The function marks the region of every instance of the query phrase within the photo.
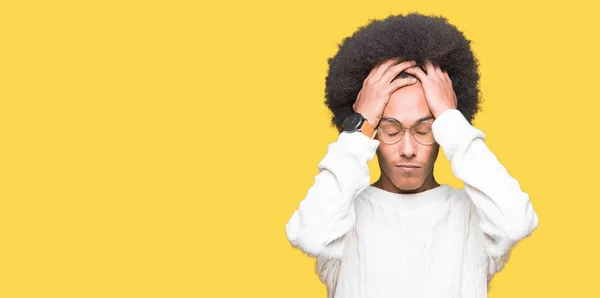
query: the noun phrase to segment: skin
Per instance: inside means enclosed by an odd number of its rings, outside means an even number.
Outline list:
[[[447,109],[457,109],[457,99],[452,87],[452,83],[447,73],[427,60],[424,65],[425,71],[421,70],[413,61],[401,61],[399,57],[385,61],[374,67],[369,75],[365,80],[353,108],[367,118],[369,123],[375,128],[383,118],[393,118],[397,120],[405,127],[413,127],[418,119],[430,116],[436,118]],[[431,189],[440,185],[435,179],[433,172],[435,162],[439,152],[439,144],[423,145],[417,142],[412,134],[407,131],[402,139],[396,144],[388,144],[381,142],[377,150],[378,159],[381,172],[381,176],[372,186],[394,193],[417,193]],[[408,173],[395,166],[400,163],[407,163],[416,164],[420,166],[414,173]],[[393,79],[402,71],[417,78],[401,78]]]
[[[410,131],[406,131],[399,143],[393,144],[387,144],[381,141],[377,151],[378,160],[381,171],[381,177],[372,185],[385,190],[394,193],[417,193],[440,186],[433,174],[434,165],[439,153],[439,144],[423,145],[417,142]],[[383,112],[383,118],[393,118],[399,121],[403,127],[413,127],[418,119],[429,117],[433,118],[433,114],[429,110],[421,82],[395,90],[391,96]],[[411,163],[420,166],[414,173],[406,173],[396,166],[400,163]]]

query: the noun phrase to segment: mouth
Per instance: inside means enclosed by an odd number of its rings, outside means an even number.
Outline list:
[[[395,165],[396,169],[397,168],[404,173],[412,173],[417,172],[420,168],[420,166],[409,164],[403,164],[399,165]]]
[[[395,167],[406,168],[420,168],[420,166],[412,164],[399,164],[394,166],[397,166]]]

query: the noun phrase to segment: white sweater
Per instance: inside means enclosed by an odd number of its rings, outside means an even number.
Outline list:
[[[320,279],[327,287],[329,298],[375,298],[396,297],[417,298],[422,297],[441,298],[446,297],[469,298],[487,297],[488,282],[504,265],[513,246],[520,240],[530,235],[538,224],[538,217],[531,204],[528,194],[522,191],[519,184],[500,163],[484,142],[485,134],[468,123],[459,110],[446,110],[435,119],[432,128],[434,137],[450,161],[454,175],[464,182],[464,188],[457,189],[445,184],[417,194],[396,194],[371,186],[368,163],[374,156],[380,141],[371,139],[359,132],[342,132],[336,141],[328,145],[327,153],[318,166],[320,172],[315,177],[314,182],[286,225],[286,234],[291,244],[316,260],[316,270]]]

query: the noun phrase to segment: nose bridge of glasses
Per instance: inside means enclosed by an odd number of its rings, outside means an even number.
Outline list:
[[[404,128],[403,126],[402,131],[402,135],[400,141],[401,142],[406,142],[408,138],[408,142],[418,142],[417,139],[416,133],[415,132],[414,127],[408,127]],[[408,135],[409,135],[407,138],[407,131],[409,132]],[[414,140],[409,140],[412,138]]]

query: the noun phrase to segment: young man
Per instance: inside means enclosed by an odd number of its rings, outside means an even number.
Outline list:
[[[333,112],[332,122],[340,133],[336,141],[328,145],[327,153],[318,166],[320,172],[286,225],[286,233],[291,244],[316,259],[316,269],[321,281],[326,284],[329,298],[442,297],[487,297],[488,281],[503,267],[515,243],[531,234],[538,224],[538,218],[527,195],[484,143],[485,134],[470,124],[479,107],[479,99],[477,62],[471,51],[469,42],[457,28],[442,18],[414,14],[391,16],[384,20],[375,20],[344,41],[335,57],[329,60],[330,70],[326,81],[327,105]],[[464,182],[464,188],[458,189],[436,181],[432,171],[441,145],[451,164],[453,173]],[[371,185],[368,164],[376,152],[381,172],[380,178]]]

